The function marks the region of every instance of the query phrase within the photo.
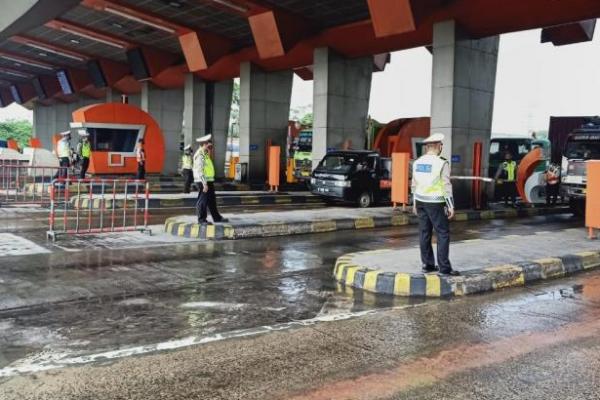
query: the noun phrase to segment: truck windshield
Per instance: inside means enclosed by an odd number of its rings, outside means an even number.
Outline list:
[[[357,161],[357,157],[353,155],[327,155],[323,160],[320,165],[320,167],[330,172],[347,173],[353,168]]]
[[[568,141],[565,151],[565,157],[572,159],[600,159],[600,142],[572,141]]]

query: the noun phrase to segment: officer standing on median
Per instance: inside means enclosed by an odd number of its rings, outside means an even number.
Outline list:
[[[513,207],[516,207],[516,191],[517,163],[513,159],[512,153],[508,150],[505,154],[505,161],[500,164],[495,176],[496,181],[499,183],[502,189],[502,195],[505,206],[509,206],[509,198]]]
[[[228,220],[222,217],[218,211],[217,206],[214,184],[215,178],[215,170],[213,162],[210,156],[210,152],[213,148],[212,141],[212,135],[209,134],[198,139],[200,146],[193,158],[193,173],[195,181],[199,191],[198,200],[196,207],[197,211],[198,223],[204,225],[211,225],[207,220],[207,207],[210,212],[212,218],[215,223],[224,222],[228,222]]]
[[[77,154],[80,159],[80,179],[85,179],[87,171],[89,167],[90,158],[91,154],[91,144],[89,140],[89,134],[86,130],[79,131],[80,139],[81,139],[77,147]]]
[[[186,145],[184,149],[184,153],[183,153],[181,161],[182,175],[184,179],[184,193],[190,193],[191,186],[193,182],[193,149],[191,145]]]
[[[413,165],[412,185],[413,201],[413,211],[419,220],[421,260],[423,265],[422,269],[424,273],[438,272],[444,275],[459,276],[459,272],[452,269],[449,259],[450,232],[449,225],[449,220],[453,218],[455,214],[452,186],[450,179],[450,166],[448,161],[440,156],[443,146],[444,134],[433,134],[423,142],[425,146],[425,154],[416,160]],[[432,245],[432,230],[435,230],[437,241],[437,267],[436,265]]]

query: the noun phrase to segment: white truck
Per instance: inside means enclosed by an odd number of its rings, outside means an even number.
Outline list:
[[[573,212],[579,215],[583,215],[585,210],[586,189],[587,179],[586,161],[591,160],[600,160],[600,118],[592,121],[575,130],[568,136],[562,157],[561,195],[565,198],[569,198],[569,203]]]

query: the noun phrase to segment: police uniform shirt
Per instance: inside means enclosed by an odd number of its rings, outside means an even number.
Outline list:
[[[439,156],[427,154],[422,156],[414,162],[413,166],[412,187],[412,192],[415,200],[424,203],[432,203],[434,204],[445,203],[450,209],[454,209],[453,190],[450,175],[450,166],[447,160]]]

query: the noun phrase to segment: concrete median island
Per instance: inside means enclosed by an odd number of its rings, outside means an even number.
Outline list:
[[[600,242],[587,239],[585,228],[563,230],[555,232],[540,232],[534,235],[511,235],[489,240],[478,239],[459,242],[451,245],[451,260],[454,268],[463,274],[457,277],[444,276],[436,273],[422,274],[418,247],[398,250],[386,249],[348,254],[338,258],[334,271],[335,279],[339,282],[351,287],[377,293],[409,297],[432,297],[459,296],[496,290],[509,287],[522,286],[537,281],[563,277],[579,272],[600,267]]]
[[[364,209],[359,209],[347,207],[332,207],[313,210],[304,210],[273,212],[265,212],[238,214],[224,214],[230,221],[229,223],[204,226],[197,224],[196,216],[179,216],[167,219],[165,223],[165,231],[176,236],[198,239],[214,240],[254,238],[328,232],[347,230],[377,228],[412,225],[417,223],[417,219],[410,213],[403,213],[387,207]],[[523,217],[567,213],[568,209],[558,207],[551,208],[503,209],[479,211],[458,211],[454,221],[465,221]]]

